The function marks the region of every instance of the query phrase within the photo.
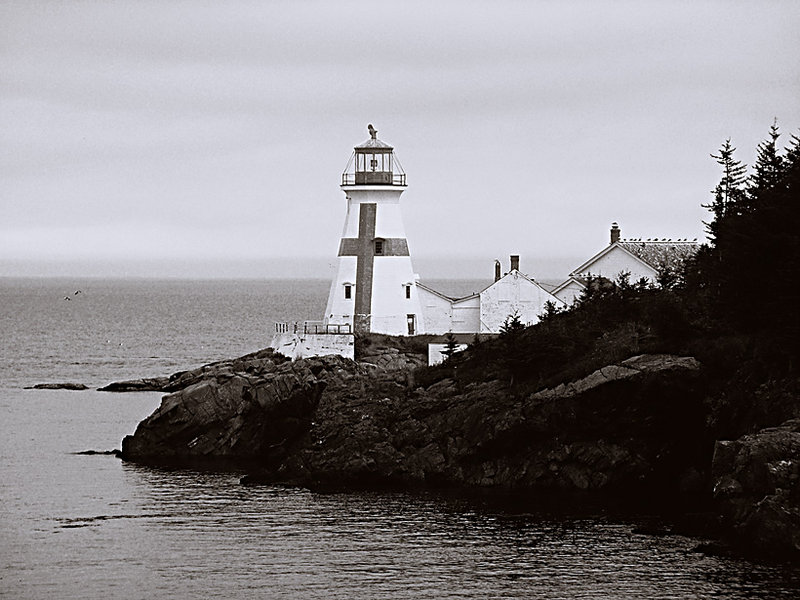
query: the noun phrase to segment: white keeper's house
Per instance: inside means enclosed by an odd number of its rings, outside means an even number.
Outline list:
[[[555,288],[552,293],[565,303],[570,305],[586,289],[589,278],[597,278],[601,277],[613,280],[621,273],[630,273],[630,282],[635,282],[644,277],[655,284],[660,271],[666,268],[672,268],[694,255],[699,248],[697,240],[679,239],[623,239],[617,222],[611,224],[609,244],[570,273],[567,279]]]

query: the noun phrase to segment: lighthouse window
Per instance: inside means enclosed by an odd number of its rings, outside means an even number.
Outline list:
[[[352,294],[352,286],[350,285],[345,285],[344,288],[344,298],[346,299],[350,299]]]
[[[375,254],[378,255],[382,255],[383,253],[383,240],[375,240]]]
[[[411,287],[410,285],[406,285],[405,288],[405,295],[406,299],[410,299],[411,297]]]

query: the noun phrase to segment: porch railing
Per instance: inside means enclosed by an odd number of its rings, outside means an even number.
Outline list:
[[[275,323],[275,331],[278,335],[282,333],[335,335],[340,334],[352,334],[352,327],[350,323],[340,324],[327,324],[322,321],[305,321],[301,323],[297,322],[279,322]]]

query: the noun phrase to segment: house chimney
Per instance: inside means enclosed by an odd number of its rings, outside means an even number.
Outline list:
[[[501,277],[501,264],[499,260],[495,260],[495,273],[494,282],[498,281]]]
[[[519,271],[519,255],[511,255],[510,258],[510,270],[513,271],[515,270]]]
[[[621,231],[617,223],[613,222],[611,226],[610,235],[610,243],[613,244],[620,241],[620,237]]]

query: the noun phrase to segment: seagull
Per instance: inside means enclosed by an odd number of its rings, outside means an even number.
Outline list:
[[[65,296],[64,299],[66,301],[71,301],[71,298],[69,296]]]
[[[83,293],[82,290],[78,289],[80,290],[75,291],[74,294],[75,295],[77,296],[78,295]]]

